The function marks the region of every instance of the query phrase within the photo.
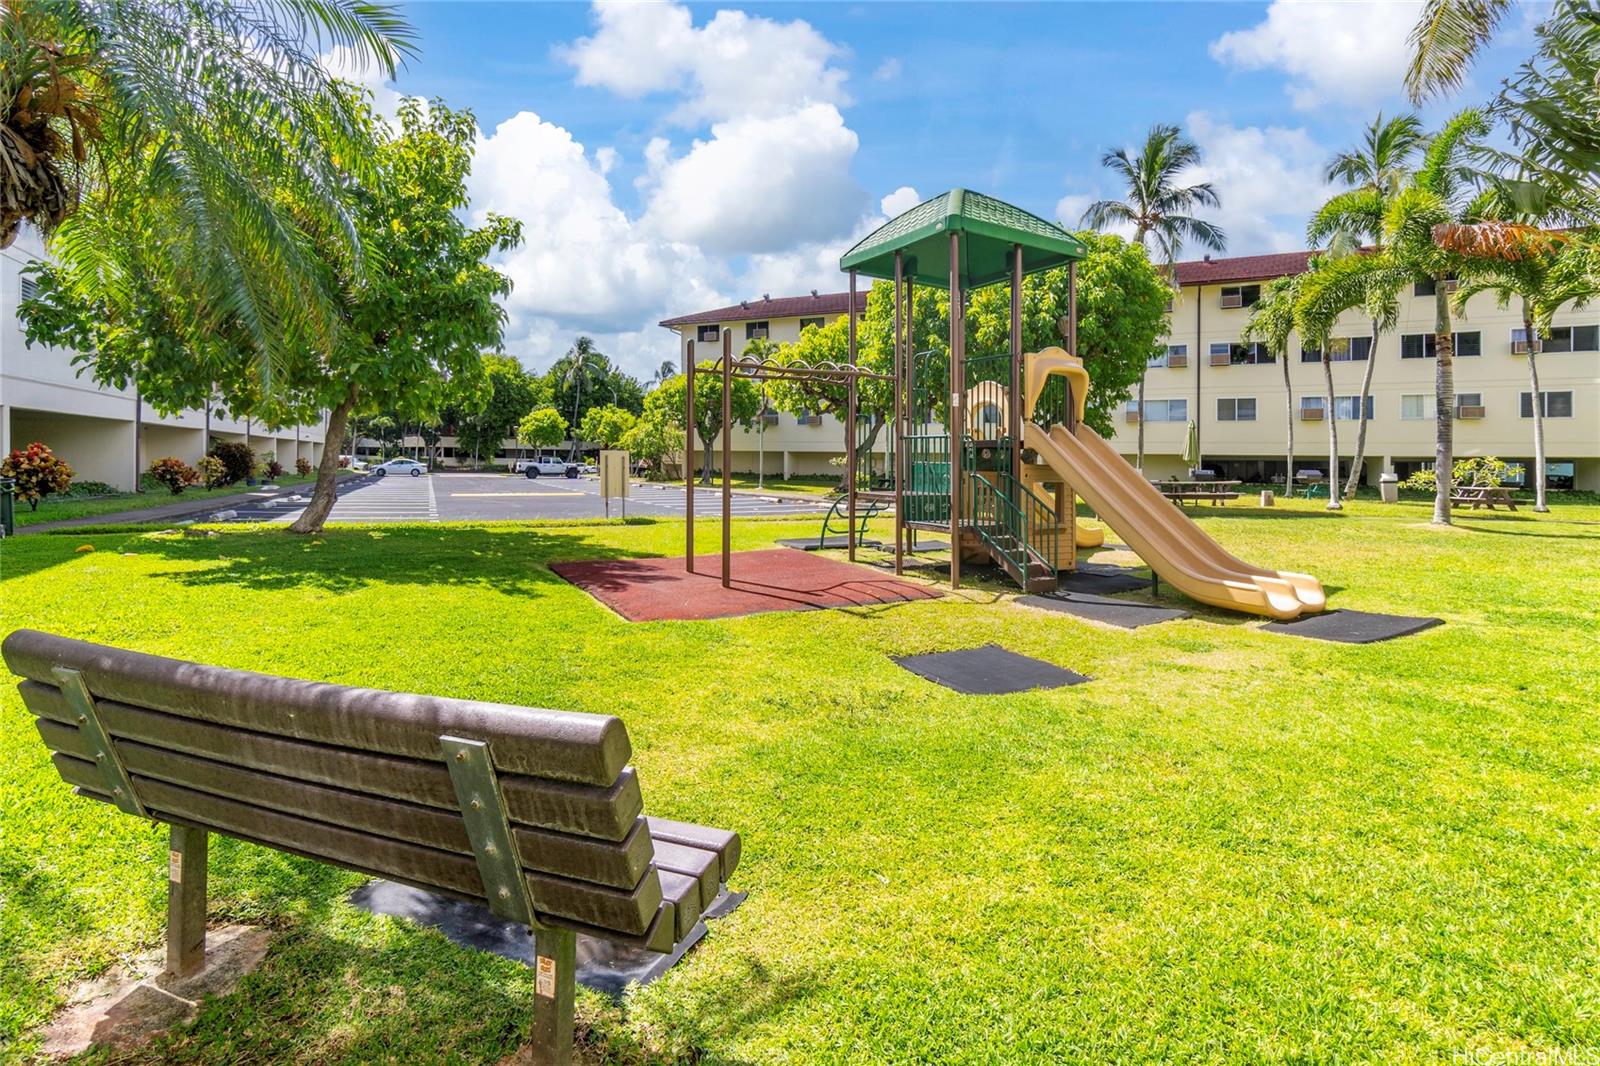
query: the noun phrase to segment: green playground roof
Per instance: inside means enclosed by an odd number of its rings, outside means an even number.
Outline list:
[[[1025,275],[1063,265],[1086,256],[1086,245],[1060,227],[1003,201],[959,187],[928,200],[894,218],[858,242],[840,260],[840,269],[875,278],[894,279],[895,252],[903,252],[905,273],[918,283],[947,287],[950,279],[949,232],[961,232],[961,281],[963,288],[970,289],[1010,279],[1012,246],[1020,244],[1023,249],[1023,268]]]

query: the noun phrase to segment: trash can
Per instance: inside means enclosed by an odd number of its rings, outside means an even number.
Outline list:
[[[1389,504],[1398,503],[1398,476],[1390,471],[1380,475],[1379,482],[1380,497],[1383,503]]]
[[[1273,507],[1275,504],[1275,497],[1272,490],[1262,490],[1260,494],[1260,507]]]

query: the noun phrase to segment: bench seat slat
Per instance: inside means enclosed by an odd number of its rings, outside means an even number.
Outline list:
[[[495,767],[510,772],[604,786],[614,783],[632,752],[623,723],[613,716],[566,712],[319,683],[200,664],[108,647],[22,628],[7,635],[0,650],[12,673],[45,684],[54,684],[53,667],[77,669],[95,697],[268,734],[421,759],[436,758],[440,735],[456,735],[489,741]]]
[[[293,780],[148,746],[134,741],[113,740],[125,767],[132,773],[286,813],[299,815],[468,856],[472,854],[470,840],[457,813]],[[647,871],[652,855],[650,835],[642,817],[623,841],[613,842],[535,829],[518,829],[517,841],[524,867],[612,887],[632,889]],[[51,748],[87,758],[90,753],[77,742],[86,739],[58,723],[40,721],[39,732]]]
[[[692,878],[700,885],[702,906],[708,906],[718,893],[720,881],[720,864],[716,853],[689,846],[656,839],[654,843],[656,865],[660,870],[678,873]]]
[[[647,820],[651,835],[658,842],[664,841],[716,852],[720,862],[720,881],[725,883],[730,881],[739,861],[741,853],[741,840],[736,832],[651,816]]]
[[[682,874],[664,870],[659,873],[664,899],[674,907],[676,918],[675,936],[678,941],[687,937],[703,911],[700,885],[695,879]]]
[[[456,811],[456,793],[441,758],[428,761],[352,751],[218,726],[99,699],[95,703],[109,732],[115,737],[315,783]],[[642,812],[642,797],[634,770],[627,768],[606,788],[506,774],[499,777],[509,817],[515,823],[616,841],[625,838]],[[61,726],[52,732],[40,725],[41,736],[52,749],[88,757],[87,741],[79,739],[75,719],[58,688],[26,680],[17,687],[31,712]]]
[[[483,899],[482,883],[474,858],[265,809],[134,774],[132,780],[141,800],[154,817],[169,816],[230,835],[240,835],[277,847],[286,846],[379,876],[407,879],[476,899]],[[645,934],[663,899],[659,879],[650,872],[632,890],[621,890],[533,872],[524,872],[536,912],[634,936]],[[98,788],[104,783],[94,763],[58,753],[52,759],[64,780],[79,787]]]

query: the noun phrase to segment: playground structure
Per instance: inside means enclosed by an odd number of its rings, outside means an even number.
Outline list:
[[[1225,552],[1083,421],[1090,377],[1076,354],[1076,264],[1087,248],[1064,229],[992,197],[957,188],[916,206],[870,233],[842,256],[853,309],[860,276],[891,282],[894,291],[893,366],[889,378],[857,365],[857,316],[848,317],[848,361],[813,365],[732,355],[730,331],[723,331],[721,355],[709,372],[721,374],[722,427],[731,423],[731,384],[736,375],[752,380],[811,379],[844,386],[846,550],[855,559],[863,507],[894,512],[894,568],[899,575],[919,530],[949,535],[951,587],[960,588],[963,563],[994,563],[1025,591],[1055,591],[1062,572],[1076,569],[1076,548],[1099,546],[1105,533],[1075,522],[1077,496],[1163,579],[1192,599],[1214,606],[1288,620],[1326,607],[1322,586],[1313,576],[1258,568]],[[858,386],[865,380],[892,382],[890,423],[893,481],[887,489],[860,488],[858,473]],[[1068,272],[1067,312],[1058,327],[1065,346],[1025,354],[1022,336],[1022,281],[1029,274],[1062,267]],[[1010,327],[1007,351],[967,354],[966,299],[975,289],[1003,283],[1010,286]],[[950,325],[947,349],[917,349],[912,316],[917,285],[948,286]],[[722,585],[730,586],[730,434],[722,431]],[[687,462],[686,571],[694,571],[694,463]],[[694,346],[689,342],[687,452],[694,452]]]

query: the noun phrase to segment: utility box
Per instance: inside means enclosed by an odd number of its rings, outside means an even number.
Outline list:
[[[1392,472],[1386,472],[1380,475],[1379,484],[1380,498],[1383,503],[1389,504],[1398,503],[1398,476]]]
[[[629,453],[625,450],[601,450],[599,468],[602,496],[605,502],[606,516],[610,518],[610,508],[612,497],[621,499],[622,517],[626,518],[626,501],[629,483]]]

